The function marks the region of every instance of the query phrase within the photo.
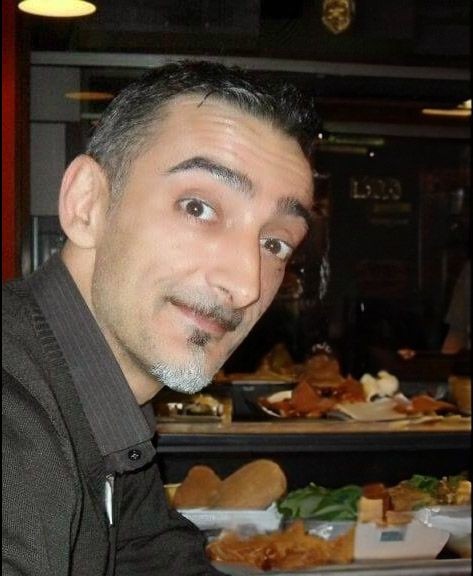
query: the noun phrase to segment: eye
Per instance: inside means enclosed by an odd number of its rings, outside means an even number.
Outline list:
[[[201,220],[210,221],[216,218],[216,213],[214,209],[210,206],[204,202],[196,198],[188,198],[180,201],[179,204],[182,209],[189,215],[193,217]]]
[[[286,242],[276,238],[264,238],[261,240],[261,244],[264,249],[272,255],[284,261],[287,261],[294,251],[292,246],[291,246]]]

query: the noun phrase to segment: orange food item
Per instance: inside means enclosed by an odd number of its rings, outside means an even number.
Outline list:
[[[443,401],[435,399],[427,395],[418,395],[412,397],[408,403],[399,403],[395,408],[396,411],[407,414],[422,413],[430,413],[440,411],[456,411],[456,405]]]
[[[382,483],[373,483],[362,486],[363,503],[369,506],[370,503],[365,500],[373,501],[373,500],[381,502],[380,508],[381,516],[381,520],[386,519],[386,514],[391,508],[391,501],[389,493],[387,487]],[[363,520],[366,521],[371,521],[369,520]]]
[[[308,568],[312,566],[332,564],[346,564],[353,561],[354,536],[354,529],[332,540],[328,540],[305,533],[303,521],[297,521],[284,531],[271,534],[257,535],[249,538],[245,538],[233,533],[228,533],[210,543],[207,547],[207,554],[212,561],[249,565],[264,570],[278,569],[285,570]]]
[[[287,482],[284,472],[277,463],[267,459],[257,459],[239,468],[221,482],[211,504],[213,508],[236,509],[265,509],[274,501],[278,499],[286,492]]]
[[[389,492],[393,511],[398,512],[409,512],[415,509],[427,506],[434,506],[437,502],[435,496],[414,487],[408,482],[402,481],[396,486],[389,488]]]
[[[340,372],[340,365],[336,358],[327,353],[316,353],[315,355],[308,359],[305,363],[301,378],[306,381],[314,385],[327,386],[333,386],[343,381],[343,377]]]
[[[173,506],[177,508],[195,508],[211,506],[216,497],[222,481],[214,471],[209,466],[197,465],[191,468],[183,481],[178,487],[173,499]]]
[[[302,414],[314,411],[318,411],[318,407],[321,397],[311,385],[305,382],[302,382],[293,389],[291,401],[295,411]]]
[[[261,405],[273,411],[277,412],[283,417],[297,417],[318,418],[323,416],[328,412],[333,409],[338,402],[361,402],[365,400],[362,383],[350,377],[339,382],[328,387],[319,385],[315,386],[307,379],[302,380],[293,390],[291,397],[277,402],[272,402],[263,397],[258,400]]]
[[[349,376],[339,384],[338,388],[334,394],[337,397],[338,401],[349,402],[361,402],[365,401],[365,396],[363,386],[358,380],[356,380],[350,376]]]

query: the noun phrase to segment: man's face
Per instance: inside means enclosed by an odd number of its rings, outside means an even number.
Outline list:
[[[251,329],[272,301],[282,281],[287,259],[306,234],[308,213],[312,205],[312,179],[310,167],[297,142],[267,124],[224,103],[187,95],[173,101],[158,126],[153,142],[133,163],[121,198],[108,214],[104,232],[97,245],[92,288],[92,308],[105,336],[118,356],[153,375],[162,383],[178,391],[193,393],[205,386]]]

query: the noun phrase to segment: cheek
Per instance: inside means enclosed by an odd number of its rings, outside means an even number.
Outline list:
[[[282,264],[281,267],[274,268],[270,271],[263,271],[261,279],[261,292],[259,300],[253,309],[253,314],[250,323],[250,330],[266,311],[273,301],[278,291],[284,276],[284,267]]]
[[[277,264],[269,269],[262,272],[261,287],[261,297],[260,299],[263,313],[271,303],[276,295],[280,287],[284,277],[285,267],[282,263],[279,265]]]

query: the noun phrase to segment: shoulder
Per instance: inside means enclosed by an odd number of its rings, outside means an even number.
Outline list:
[[[22,279],[16,279],[7,283],[2,286],[2,330],[6,331],[16,332],[22,323],[27,322],[30,315],[29,306],[30,299],[26,281]]]
[[[68,561],[67,557],[71,539],[81,510],[83,497],[77,468],[74,461],[72,450],[65,437],[58,429],[57,423],[40,402],[10,374],[2,372],[2,503],[4,521],[2,529],[3,557],[8,559],[12,566],[25,568],[25,574],[65,574]],[[54,569],[62,563],[65,569]]]
[[[23,280],[13,282],[3,287],[2,316],[2,416],[3,422],[2,429],[7,441],[13,446],[17,443],[16,449],[39,450],[71,454],[69,435],[58,404],[49,384],[48,368],[42,348],[35,332],[33,317],[35,313],[33,299],[29,294]]]
[[[23,492],[23,498],[32,497],[47,505],[51,511],[60,504],[54,504],[54,500],[61,493],[61,507],[72,513],[80,496],[80,490],[77,467],[72,448],[63,424],[55,415],[47,411],[44,406],[9,374],[3,371],[2,376],[2,466],[3,486],[6,496],[13,496]]]
[[[59,410],[52,397],[48,398],[47,392],[42,395],[36,394],[30,388],[37,390],[39,386],[32,387],[26,386],[3,368],[2,373],[2,439],[13,448],[19,449],[31,453],[31,457],[35,460],[37,454],[46,454],[63,460],[66,452],[70,452],[70,445],[66,426],[63,421]],[[43,385],[43,389],[47,390],[47,386]]]

